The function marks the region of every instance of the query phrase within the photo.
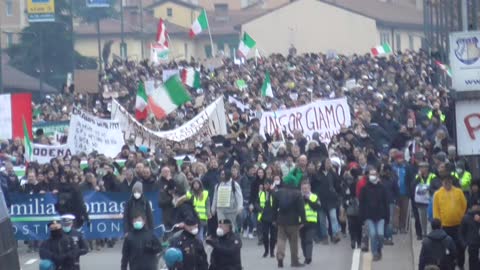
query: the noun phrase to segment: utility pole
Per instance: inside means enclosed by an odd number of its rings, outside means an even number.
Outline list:
[[[464,31],[468,31],[468,15],[467,0],[461,0],[461,7],[462,25],[462,30]]]
[[[39,31],[40,54],[39,58],[40,62],[40,78],[39,82],[40,86],[40,93],[43,93],[43,89],[44,73],[44,68],[43,45],[43,32],[41,31]]]
[[[120,56],[122,60],[126,60],[127,56],[127,51],[126,44],[124,40],[124,0],[121,0],[121,22],[121,35],[120,52]]]
[[[145,57],[144,56],[144,28],[143,11],[144,13],[143,6],[143,0],[140,0],[140,26],[141,34],[140,32],[141,38],[140,36],[141,44],[141,55],[142,61]]]
[[[72,78],[74,77],[74,73],[76,65],[75,64],[75,58],[74,31],[74,24],[73,19],[74,21],[73,6],[73,0],[70,0],[70,5],[69,9],[70,15],[70,21],[71,39],[71,54],[72,74]]]
[[[4,93],[6,91],[3,88],[3,74],[2,70],[3,62],[2,56],[3,52],[2,43],[2,35],[3,33],[1,27],[1,17],[0,20],[0,93]]]
[[[98,17],[96,21],[97,39],[98,50],[99,66],[99,73],[102,74],[103,72],[103,63],[102,59],[101,42],[100,25],[100,20]]]

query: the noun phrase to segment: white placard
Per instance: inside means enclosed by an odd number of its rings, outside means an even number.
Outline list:
[[[312,138],[313,133],[318,132],[320,136],[320,140],[324,143],[329,143],[332,137],[340,132],[341,126],[349,127],[351,123],[350,109],[345,98],[339,99],[319,100],[306,105],[294,108],[272,112],[263,112],[260,124],[260,129],[261,135],[265,136],[265,132],[272,134],[277,130],[282,131],[286,130],[287,134],[292,134],[296,130],[300,130],[308,139]]]
[[[467,91],[480,90],[480,31],[472,31],[468,32],[456,32],[450,34],[450,60],[452,75],[452,87],[458,91]]]
[[[69,135],[67,140],[67,144],[73,155],[83,152],[88,154],[95,151],[108,157],[116,157],[121,150],[121,147],[125,144],[119,122],[115,120],[105,119],[101,119],[83,111],[77,109],[73,109],[70,122],[69,131]]]
[[[459,155],[480,155],[480,100],[476,100],[472,101],[456,101],[456,119],[457,141],[457,147]]]
[[[66,157],[71,156],[71,153],[66,144],[60,145],[51,145],[33,144],[33,153],[32,160],[37,162],[40,164],[45,164],[50,163],[51,158],[62,157]]]
[[[237,108],[239,108],[242,112],[246,112],[245,111],[250,109],[250,108],[248,104],[246,105],[244,104],[240,101],[231,96],[228,97],[228,102],[231,104],[235,104]]]
[[[147,128],[140,123],[132,116],[116,101],[112,101],[112,110],[111,117],[119,122],[124,133],[125,139],[134,138],[136,145],[144,145],[150,148],[154,149],[156,144],[167,140],[180,142],[193,137],[198,137],[199,142],[204,137],[209,137],[217,135],[227,135],[227,130],[223,98],[220,97],[192,119],[181,126],[173,130],[156,132]]]

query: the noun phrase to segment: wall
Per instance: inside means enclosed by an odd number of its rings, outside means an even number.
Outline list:
[[[257,42],[258,48],[268,54],[275,53],[288,53],[288,49],[292,43],[297,49],[298,53],[313,52],[325,52],[331,49],[335,49],[338,53],[347,54],[369,52],[372,47],[379,43],[379,39],[375,20],[314,0],[300,0],[242,25],[242,31],[248,32]]]
[[[168,2],[158,6],[154,8],[154,17],[159,18],[163,18],[163,19],[178,25],[189,29],[194,21],[199,16],[200,12],[187,8],[183,6]],[[172,7],[172,17],[167,16],[167,9]]]
[[[21,32],[22,28],[27,25],[26,18],[24,11],[26,8],[26,0],[12,0],[12,16],[7,16],[6,11],[6,0],[0,0],[0,29],[1,39],[2,43],[0,44],[2,48],[7,48],[7,36],[4,32],[9,32],[16,33]],[[13,35],[13,42],[16,43],[19,39],[19,35]]]
[[[399,29],[378,28],[378,32],[379,38],[382,33],[388,34],[390,40],[390,44],[395,51],[401,50],[402,51],[409,50],[413,49],[413,50],[417,51],[421,48],[422,44],[423,33],[419,31]],[[400,48],[397,47],[397,34],[400,35]],[[410,35],[413,39],[413,48],[410,48]]]

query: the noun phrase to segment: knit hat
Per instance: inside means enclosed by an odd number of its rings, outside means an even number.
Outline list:
[[[141,182],[137,182],[133,185],[132,190],[132,192],[138,192],[143,193],[143,184]]]
[[[294,187],[298,187],[300,182],[303,177],[303,172],[298,168],[294,168],[290,173],[283,178],[283,182],[285,185],[289,185]]]

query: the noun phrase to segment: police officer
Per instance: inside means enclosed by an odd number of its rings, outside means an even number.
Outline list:
[[[75,256],[75,270],[79,270],[80,268],[80,260],[79,262],[80,257],[88,253],[88,245],[86,241],[83,236],[83,234],[75,229],[73,225],[74,225],[75,216],[71,214],[67,214],[62,216],[61,215],[62,228],[64,232],[66,235],[71,237],[75,246],[76,251],[77,249],[77,253]]]
[[[75,261],[77,257],[78,252],[73,242],[73,239],[67,235],[63,233],[62,226],[58,220],[54,220],[48,224],[49,229],[50,233],[50,238],[43,242],[42,243],[39,250],[40,262],[40,270],[75,270]]]
[[[207,244],[213,247],[211,255],[210,266],[209,270],[242,270],[241,259],[241,251],[242,243],[240,237],[232,231],[233,226],[231,221],[227,219],[218,221],[218,226],[216,231],[217,237],[213,238],[209,236],[206,241]]]
[[[207,270],[208,268],[207,256],[202,242],[196,237],[199,231],[197,219],[193,217],[189,217],[179,226],[183,228],[183,232],[179,236],[175,238],[170,242],[170,246],[177,248],[181,250],[183,255],[183,268],[179,268],[177,269],[194,270]]]
[[[157,270],[157,255],[161,250],[161,245],[159,240],[154,234],[152,230],[147,229],[145,225],[146,218],[141,211],[134,213],[132,223],[134,230],[128,233],[124,241],[122,249],[121,270],[127,270],[128,265],[130,270]]]
[[[317,226],[318,218],[317,220],[318,212],[321,208],[321,205],[317,195],[311,192],[311,184],[307,181],[302,181],[301,186],[301,190],[305,205],[306,224],[300,229],[300,233],[301,245],[302,249],[305,259],[305,264],[310,264],[312,260],[313,240],[315,233],[315,229]]]

